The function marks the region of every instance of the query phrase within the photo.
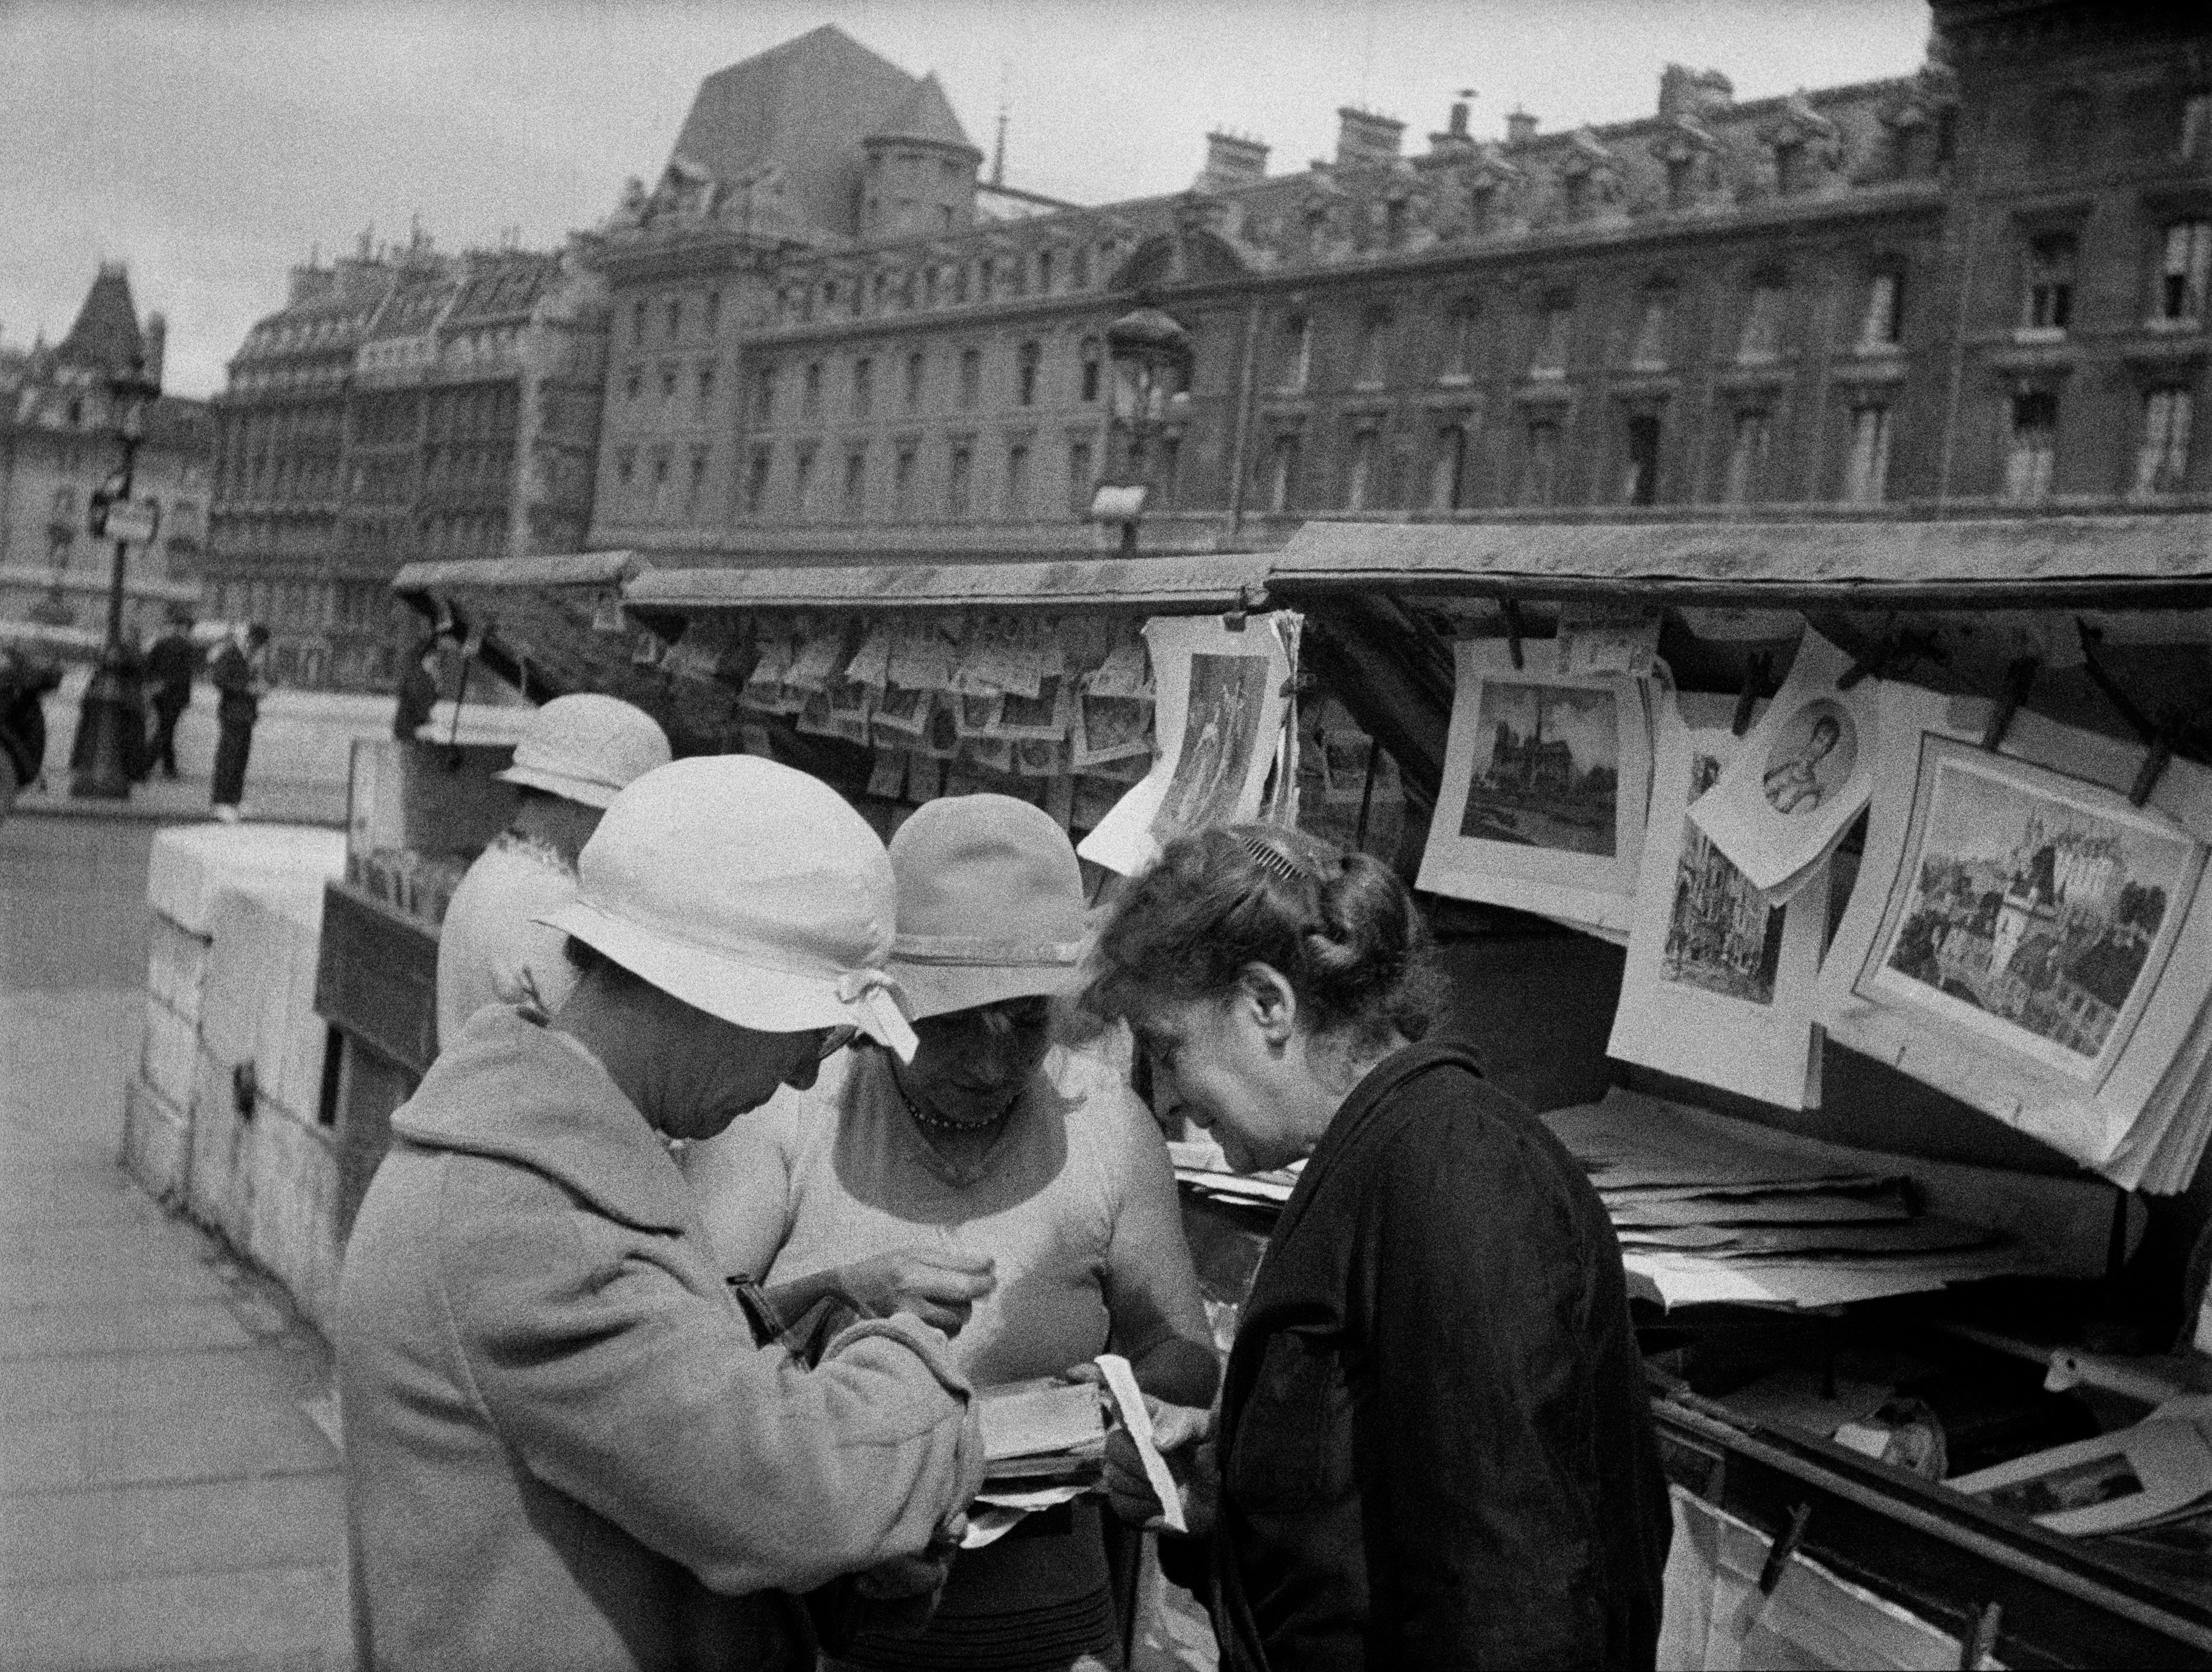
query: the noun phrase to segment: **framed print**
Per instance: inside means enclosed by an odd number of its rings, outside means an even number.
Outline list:
[[[1650,789],[1650,732],[1645,682],[1621,676],[1567,676],[1551,670],[1553,653],[1540,642],[1528,647],[1526,668],[1515,669],[1501,641],[1465,641],[1456,645],[1455,700],[1438,804],[1418,881],[1420,888],[1458,897],[1519,908],[1576,923],[1625,932],[1630,927]]]

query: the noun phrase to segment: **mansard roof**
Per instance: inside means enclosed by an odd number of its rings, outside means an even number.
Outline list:
[[[933,71],[925,75],[904,105],[867,137],[867,143],[902,140],[960,148],[980,159],[981,153],[968,137]]]
[[[110,374],[128,371],[143,358],[145,346],[137,321],[125,267],[120,263],[103,263],[70,329],[55,351],[55,361]]]

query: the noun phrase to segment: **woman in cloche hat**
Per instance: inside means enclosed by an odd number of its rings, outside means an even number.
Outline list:
[[[366,1194],[346,1252],[337,1326],[357,1663],[372,1668],[793,1668],[810,1662],[813,1641],[795,1596],[854,1571],[872,1601],[927,1595],[981,1479],[981,1442],[965,1383],[938,1333],[904,1316],[855,1322],[825,1343],[813,1368],[759,1339],[726,1282],[670,1142],[712,1136],[786,1086],[811,1085],[821,1061],[858,1036],[909,1056],[915,1042],[884,972],[894,932],[890,861],[869,825],[825,784],[764,759],[711,756],[659,767],[617,794],[580,856],[577,893],[550,921],[576,943],[582,976],[557,1012],[487,1006],[468,1021],[392,1120],[392,1145]]]
[[[1146,1109],[1109,1063],[1053,1041],[1053,999],[1076,986],[1085,944],[1085,899],[1076,854],[1048,814],[1006,795],[978,794],[927,803],[899,830],[889,848],[898,885],[897,933],[888,968],[903,988],[919,1043],[910,1063],[887,1049],[863,1046],[827,1067],[811,1091],[787,1091],[719,1140],[691,1146],[685,1160],[726,1272],[758,1280],[770,1312],[793,1319],[827,1296],[872,1313],[908,1310],[951,1334],[953,1359],[977,1387],[1062,1373],[1109,1348],[1130,1359],[1140,1384],[1157,1396],[1203,1406],[1211,1400],[1218,1371],[1161,1134]],[[994,1544],[957,1556],[935,1616],[921,1638],[857,1637],[829,1666],[1059,1668],[1121,1665],[1097,1509],[1079,1499],[1064,1522],[1035,1516]]]

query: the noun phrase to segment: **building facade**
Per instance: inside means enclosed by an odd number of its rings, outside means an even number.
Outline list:
[[[443,255],[418,237],[409,244],[294,271],[287,306],[253,327],[216,404],[221,435],[208,580],[210,604],[222,614],[269,623],[277,678],[303,686],[371,690],[388,684],[410,625],[390,599],[389,581],[400,565],[416,559],[578,550],[586,534],[604,368],[605,313],[601,282],[566,252],[506,250]]]
[[[90,533],[87,514],[95,493],[121,465],[123,446],[110,381],[136,367],[159,383],[166,325],[157,312],[139,321],[125,268],[112,263],[101,267],[70,330],[59,344],[13,354],[0,350],[0,618],[103,632],[112,574],[113,543]],[[142,412],[132,496],[155,504],[159,518],[154,542],[129,550],[125,575],[125,630],[153,637],[170,607],[196,602],[206,531],[215,435],[205,403],[164,396]]]
[[[744,177],[706,172],[683,146],[652,192],[636,189],[592,243],[616,319],[592,542],[707,561],[801,550],[1040,551],[1096,548],[1111,537],[1083,520],[1097,481],[1124,468],[1128,393],[1105,351],[1105,326],[1147,293],[1192,333],[1188,386],[1166,396],[1147,455],[1146,548],[1186,550],[1270,545],[1309,516],[1536,518],[1797,507],[1911,513],[1990,504],[2167,505],[2212,498],[2212,460],[2193,421],[2205,384],[2209,27],[2179,9],[2087,7],[2056,0],[1939,0],[1929,61],[1893,79],[1739,104],[1724,75],[1667,66],[1651,115],[1558,134],[1516,112],[1498,136],[1476,137],[1462,106],[1413,153],[1398,121],[1347,107],[1333,160],[1273,176],[1258,141],[1215,133],[1194,187],[1174,196],[1002,217],[965,192],[978,155],[931,82],[909,82],[901,111],[809,132],[857,181],[852,214],[829,215],[784,191],[764,142]],[[721,74],[763,82],[816,56],[873,56],[827,29]]]

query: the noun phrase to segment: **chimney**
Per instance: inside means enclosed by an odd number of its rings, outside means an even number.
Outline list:
[[[1538,129],[1538,118],[1517,108],[1506,117],[1506,144],[1510,149],[1524,147],[1534,142]]]
[[[1223,192],[1257,183],[1265,179],[1269,147],[1258,140],[1218,131],[1207,133],[1206,163],[1195,185],[1200,191]]]
[[[1404,122],[1348,106],[1339,109],[1340,126],[1335,161],[1339,167],[1389,162],[1397,159]]]
[[[1474,89],[1461,89],[1449,108],[1448,126],[1444,132],[1430,134],[1431,155],[1459,154],[1472,151],[1474,145],[1468,129],[1470,102],[1474,96]]]
[[[1694,116],[1694,106],[1692,97],[1692,72],[1686,66],[1670,63],[1662,69],[1659,86],[1657,116],[1662,121]]]
[[[1733,86],[1729,78],[1717,69],[1708,69],[1696,73],[1692,81],[1696,113],[1709,119],[1724,113],[1732,105]]]
[[[143,350],[143,373],[157,386],[162,382],[166,339],[166,317],[161,312],[155,311],[149,313],[142,336]]]

